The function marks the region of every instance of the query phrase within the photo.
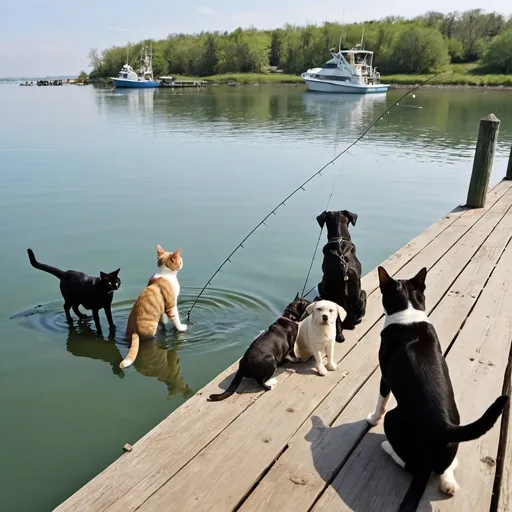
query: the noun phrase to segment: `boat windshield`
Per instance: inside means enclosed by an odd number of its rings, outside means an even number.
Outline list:
[[[336,68],[338,67],[336,62],[333,58],[325,63],[324,68]]]

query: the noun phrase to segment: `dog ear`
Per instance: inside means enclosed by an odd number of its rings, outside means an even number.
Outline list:
[[[328,215],[328,213],[329,212],[325,211],[320,214],[320,215],[316,217],[316,219],[320,227],[323,228],[325,224],[326,219]]]
[[[306,309],[306,313],[309,315],[311,314],[316,304],[316,302],[314,302],[309,305],[308,305]]]
[[[343,322],[347,315],[347,313],[344,308],[337,304],[336,304],[338,315],[340,320]]]
[[[355,226],[358,218],[358,215],[349,211],[345,210],[343,210],[343,214],[347,217],[350,223],[354,226]]]
[[[389,276],[387,272],[383,267],[379,266],[378,268],[378,272],[380,289],[382,290],[391,283],[394,282],[393,278]]]
[[[427,272],[427,271],[426,267],[423,267],[413,278],[409,279],[409,281],[414,287],[422,292],[424,291],[426,287],[425,283]]]

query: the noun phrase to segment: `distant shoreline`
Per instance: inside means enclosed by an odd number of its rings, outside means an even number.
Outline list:
[[[229,73],[225,74],[202,77],[178,75],[174,76],[175,80],[204,81],[211,85],[222,85],[231,84],[239,86],[244,85],[306,85],[300,75],[293,75],[277,73],[260,74],[254,73]],[[458,75],[454,81],[454,76],[448,76],[443,82],[442,75],[435,79],[434,83],[425,84],[420,88],[473,89],[487,89],[512,90],[512,77],[505,75],[489,75],[493,79],[488,79],[486,75],[478,76],[473,74],[470,79]],[[429,75],[394,75],[381,77],[381,83],[390,84],[390,89],[404,89],[416,87],[429,78]],[[112,83],[108,80],[100,80],[95,83],[106,85]],[[501,77],[504,83],[499,83]]]

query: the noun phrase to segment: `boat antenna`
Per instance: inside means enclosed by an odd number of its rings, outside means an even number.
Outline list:
[[[338,53],[342,52],[341,51],[341,43],[343,32],[344,22],[345,10],[345,6],[343,6],[342,13],[342,18],[340,34],[339,45],[339,49]]]
[[[286,202],[292,198],[295,194],[301,190],[305,191],[305,186],[316,177],[321,174],[328,166],[332,165],[343,155],[358,143],[379,121],[405,98],[413,92],[440,75],[452,70],[452,67],[448,69],[432,75],[421,83],[410,89],[397,99],[391,106],[387,108],[356,139],[335,156],[290,193],[268,213],[254,227],[230,253],[211,276],[199,292],[187,313],[187,318],[190,322],[190,316],[192,311],[207,288],[227,263],[231,263],[231,259],[238,250],[243,249],[246,241],[263,225],[267,226],[266,221],[273,216],[280,207],[286,206]],[[307,285],[322,233],[323,229],[320,232],[303,288],[301,296],[304,296],[304,291]],[[329,200],[330,201],[334,192],[334,185]]]
[[[361,45],[360,43],[361,49],[364,49],[363,41],[364,39],[364,30],[365,26],[363,22],[362,36],[361,39]]]

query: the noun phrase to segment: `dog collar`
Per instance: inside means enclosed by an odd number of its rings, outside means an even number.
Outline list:
[[[346,241],[348,242],[352,240],[347,239],[349,238],[341,237],[337,237],[329,239],[328,238],[328,243],[332,243]]]

